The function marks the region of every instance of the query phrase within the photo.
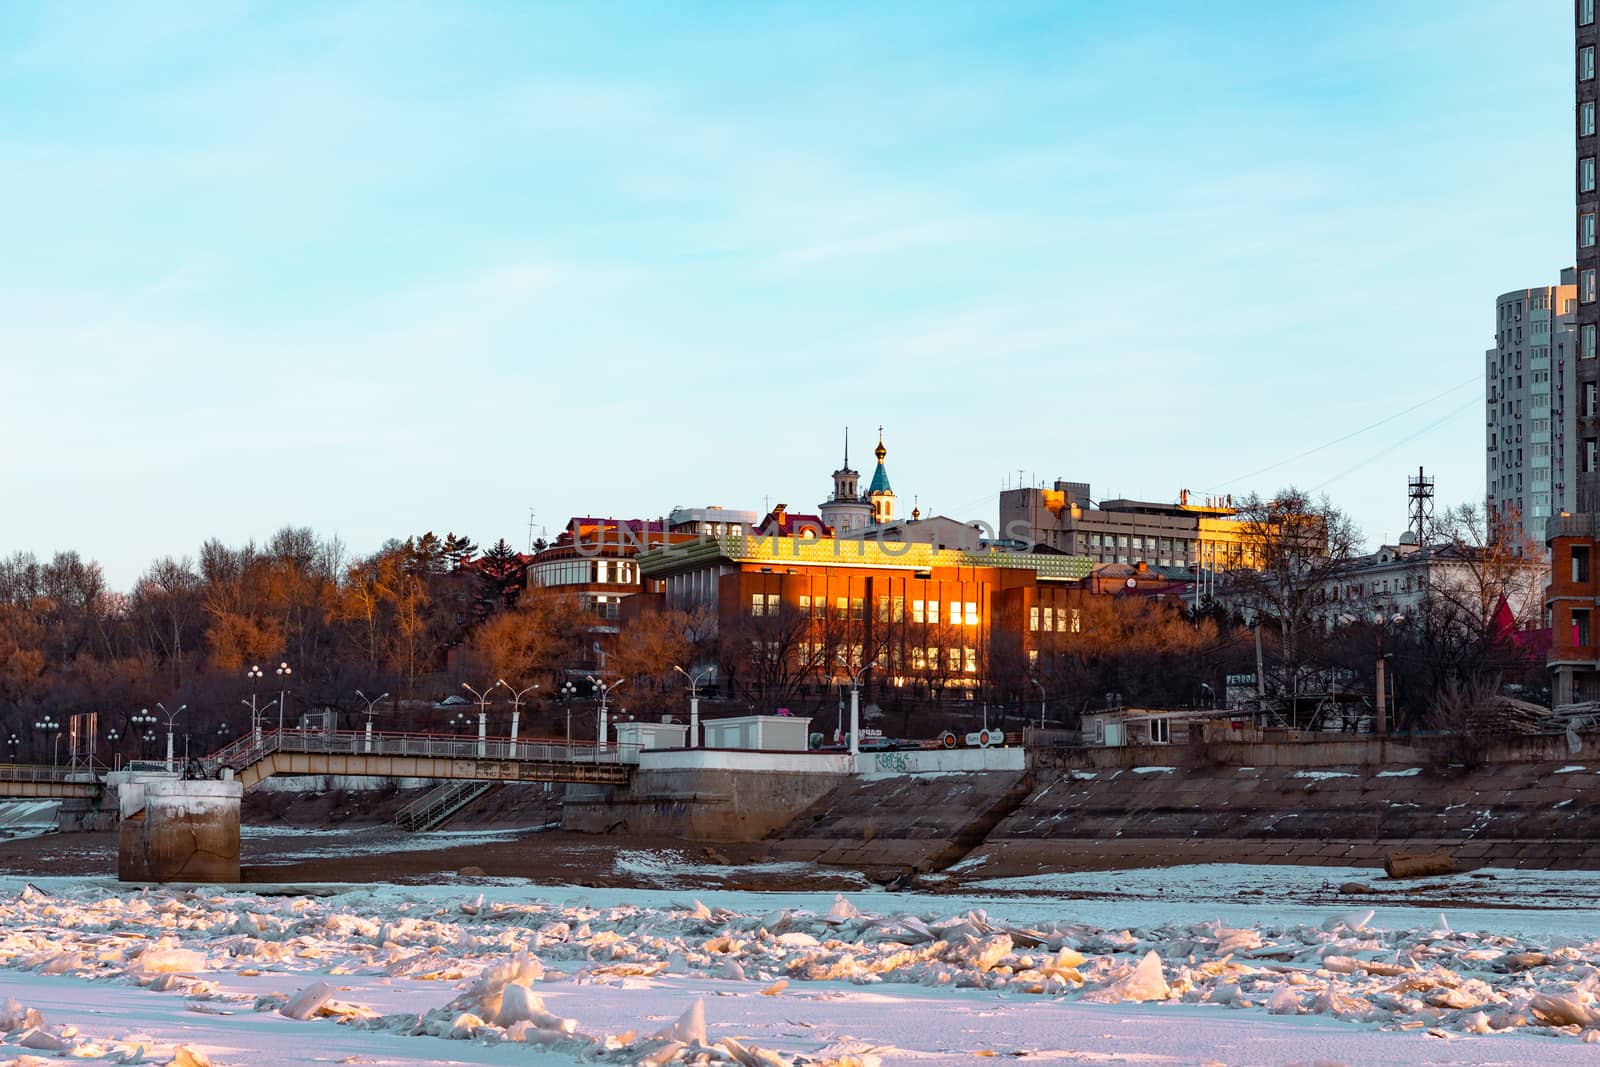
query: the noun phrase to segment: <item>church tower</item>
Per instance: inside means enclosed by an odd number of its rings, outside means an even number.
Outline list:
[[[846,430],[843,467],[833,473],[834,492],[829,500],[820,505],[818,510],[824,522],[837,534],[863,529],[873,521],[873,508],[859,493],[859,473],[850,467],[848,459],[848,430]]]
[[[877,465],[867,493],[872,515],[872,520],[876,525],[895,521],[895,495],[891,488],[885,465],[886,450],[882,438],[882,427],[879,426],[880,438],[875,450]]]

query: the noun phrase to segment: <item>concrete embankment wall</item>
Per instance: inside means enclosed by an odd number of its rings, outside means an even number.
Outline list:
[[[1423,763],[1378,765],[1164,767],[1153,763],[1117,766],[1152,750],[1097,750],[1081,761],[1098,766],[1036,771],[1034,792],[993,830],[972,857],[985,861],[974,872],[986,876],[1027,874],[1040,870],[1199,862],[1281,862],[1318,865],[1378,866],[1386,850],[1448,850],[1461,866],[1600,869],[1600,821],[1593,816],[1600,796],[1600,758],[1509,762],[1466,769],[1436,769]]]
[[[602,833],[658,834],[703,841],[757,841],[787,824],[845,778],[843,771],[765,769],[760,771],[700,767],[639,770],[630,785],[619,787],[570,786],[562,811],[562,829],[581,832]]]
[[[841,783],[776,835],[770,845],[773,859],[806,861],[861,870],[873,876],[937,870],[958,859],[983,840],[986,833],[1029,794],[1026,772],[1015,770],[978,773],[885,775],[853,778]]]

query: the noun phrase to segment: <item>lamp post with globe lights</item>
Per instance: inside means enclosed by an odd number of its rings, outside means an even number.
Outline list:
[[[571,700],[577,692],[577,688],[574,683],[569,680],[563,683],[559,690],[559,694],[565,706],[566,722],[566,735],[567,753],[569,760],[571,757],[572,734],[571,723],[571,717],[572,713]]]
[[[15,732],[11,732],[7,739],[6,743],[9,751],[9,758],[12,763],[16,763],[17,752],[21,742],[20,736]]]
[[[52,767],[56,767],[58,760],[58,747],[61,725],[60,721],[51,714],[47,714],[34,723],[35,728],[47,735],[51,739],[52,745]]]
[[[587,678],[600,694],[600,704],[597,728],[596,760],[598,760],[598,754],[606,749],[607,745],[608,715],[608,697],[613,690],[625,684],[626,679],[619,679],[608,686],[592,675]]]
[[[148,758],[148,745],[155,739],[153,728],[157,720],[155,715],[146,708],[134,713],[130,719],[133,735],[141,740],[140,758]]]
[[[108,745],[113,757],[112,765],[114,770],[120,767],[121,752],[119,751],[118,744],[123,735],[119,728],[113,727],[107,731]]]
[[[282,734],[284,726],[288,687],[293,671],[289,664],[285,661],[281,661],[275,672],[280,680],[279,717],[279,733]]]
[[[275,698],[264,705],[258,705],[258,694],[254,687],[248,700],[241,699],[241,703],[249,707],[251,715],[251,730],[253,743],[257,745],[261,743],[262,726],[261,726],[263,715],[279,700]],[[252,665],[245,676],[254,685],[265,677],[258,665]]]

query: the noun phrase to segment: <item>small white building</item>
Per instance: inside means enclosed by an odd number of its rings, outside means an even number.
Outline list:
[[[706,748],[777,752],[806,752],[808,748],[810,717],[755,715],[706,720],[702,722]]]
[[[630,762],[638,762],[638,752],[657,749],[682,748],[686,745],[688,726],[684,724],[628,721],[616,724],[617,743],[622,751],[624,760]]]

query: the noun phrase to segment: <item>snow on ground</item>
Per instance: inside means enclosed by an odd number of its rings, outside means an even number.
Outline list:
[[[679,892],[529,887],[366,887],[323,896],[215,888],[138,890],[106,882],[0,880],[0,1041],[14,1064],[52,1057],[180,1064],[513,1063],[961,1064],[994,1054],[1043,1063],[1254,1064],[1593,1063],[1600,1034],[1600,938],[1593,933],[1519,937],[1495,927],[1503,913],[1467,909],[1452,918],[1398,908],[1399,923],[1375,921],[1370,910],[1325,911],[1317,921],[1280,920],[1267,902],[1248,925],[1194,917],[1195,908],[1125,907],[1123,921],[1086,920],[1082,901],[1015,899],[990,908],[970,899],[865,892],[847,897],[717,892],[703,903]],[[1571,927],[1600,927],[1600,916],[1566,911]]]

